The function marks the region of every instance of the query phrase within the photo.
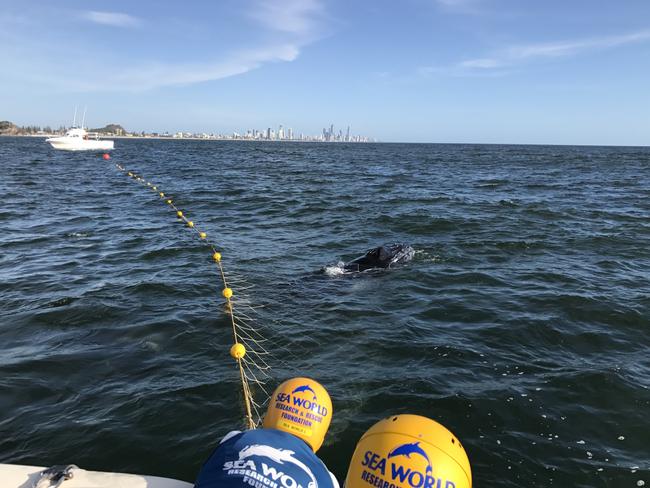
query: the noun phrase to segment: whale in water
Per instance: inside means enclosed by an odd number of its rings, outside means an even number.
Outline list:
[[[415,250],[409,245],[401,243],[394,243],[392,244],[386,244],[369,250],[363,255],[343,265],[343,269],[348,272],[361,271],[378,268],[389,268],[395,264],[408,262],[413,258]]]

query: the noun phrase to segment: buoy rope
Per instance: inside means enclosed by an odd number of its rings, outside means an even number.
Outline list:
[[[252,325],[252,318],[242,313],[235,314],[234,303],[234,292],[230,286],[222,262],[222,254],[216,245],[208,237],[207,233],[198,229],[194,222],[187,217],[184,212],[175,205],[174,200],[154,184],[135,172],[128,170],[116,162],[115,167],[136,182],[158,194],[159,198],[175,211],[176,215],[188,228],[196,233],[201,241],[205,242],[212,252],[212,260],[216,264],[223,287],[221,293],[225,301],[225,312],[230,318],[229,322],[232,328],[233,345],[230,350],[230,354],[237,363],[242,390],[244,403],[246,425],[250,429],[255,429],[260,419],[259,410],[261,406],[255,402],[250,384],[252,382],[256,384],[268,395],[263,386],[263,382],[257,376],[261,373],[268,378],[266,371],[271,368],[262,357],[269,354],[259,343],[266,341],[263,337]],[[255,356],[255,360],[246,360],[247,352]],[[256,374],[252,365],[257,370]]]

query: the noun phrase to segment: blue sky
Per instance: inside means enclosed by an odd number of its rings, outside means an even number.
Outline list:
[[[324,0],[116,1],[0,1],[0,117],[21,124],[70,124],[74,105],[87,105],[89,126],[120,123],[129,130],[230,132],[283,126],[314,135],[330,124],[387,141],[650,145],[650,1],[644,0],[601,1],[597,0],[392,0],[328,1]]]

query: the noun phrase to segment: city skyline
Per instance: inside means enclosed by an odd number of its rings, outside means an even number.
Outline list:
[[[283,125],[279,123],[277,132],[274,128],[268,127],[264,130],[250,129],[241,132],[236,130],[224,133],[217,132],[197,131],[190,132],[181,130],[171,131],[130,131],[124,128],[121,124],[111,123],[103,127],[90,128],[82,122],[77,125],[76,110],[72,125],[63,124],[53,128],[48,125],[29,124],[21,126],[17,126],[10,121],[0,119],[0,135],[40,135],[63,134],[70,128],[81,127],[93,132],[100,132],[106,135],[121,137],[153,137],[183,139],[184,138],[203,139],[236,140],[296,141],[313,142],[346,142],[357,143],[380,142],[376,139],[368,136],[352,133],[350,125],[348,125],[345,134],[341,128],[336,133],[334,123],[330,124],[329,128],[324,127],[321,134],[306,134],[302,132],[294,133],[293,128],[289,127],[285,129]]]
[[[107,5],[92,5],[76,0],[52,4],[43,0],[19,3],[0,0],[1,118],[23,125],[38,123],[55,127],[69,122],[73,106],[88,105],[87,124],[98,127],[118,120],[135,131],[205,131],[224,134],[233,130],[277,130],[277,120],[286,120],[306,134],[323,134],[323,120],[340,120],[351,126],[382,141],[431,142],[650,145],[650,121],[648,117],[650,64],[643,62],[650,54],[650,3],[640,0],[625,1],[625,8],[613,3],[567,2],[520,3],[515,0],[407,0],[397,3],[384,0],[345,2],[341,0],[226,0],[217,3],[198,0],[189,6],[166,2],[116,0]]]

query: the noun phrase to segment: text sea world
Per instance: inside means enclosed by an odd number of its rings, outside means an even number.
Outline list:
[[[321,418],[328,415],[328,408],[310,400],[297,397],[297,396],[284,393],[278,393],[275,400],[277,409],[285,411],[295,415],[303,415],[300,409],[309,410],[304,416],[306,419],[315,421],[321,423],[323,419]]]
[[[409,467],[407,468],[392,461],[388,463],[388,459],[370,450],[365,453],[361,465],[367,467],[361,474],[361,479],[369,484],[378,488],[398,488],[406,484],[413,488],[457,488],[453,481],[435,477]],[[386,468],[387,462],[390,467],[390,480],[386,480]],[[376,473],[381,473],[381,477]]]

